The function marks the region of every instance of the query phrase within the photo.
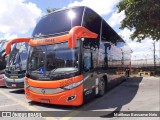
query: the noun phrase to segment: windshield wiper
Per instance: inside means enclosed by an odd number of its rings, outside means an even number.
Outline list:
[[[52,75],[55,76],[56,75],[56,76],[60,76],[60,75],[68,75],[77,72],[78,70],[77,69],[72,69],[72,70],[70,69],[69,71],[68,69],[65,70],[65,68],[56,68],[50,71],[48,75],[50,78]],[[56,73],[55,70],[57,70]],[[57,69],[58,69],[58,70]],[[54,72],[55,72],[55,73]],[[53,73],[54,73],[54,74]]]
[[[57,68],[56,66],[55,68],[48,73],[48,76],[51,77],[50,74],[54,72]]]

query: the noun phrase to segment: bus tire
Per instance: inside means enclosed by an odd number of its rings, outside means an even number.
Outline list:
[[[97,87],[99,87],[99,91],[98,96],[100,97],[104,95],[106,90],[106,82],[104,78],[102,77],[101,77],[99,82],[99,86]]]

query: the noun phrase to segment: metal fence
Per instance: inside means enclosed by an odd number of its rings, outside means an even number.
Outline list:
[[[131,63],[132,67],[147,67],[154,66],[154,60],[152,59],[141,59],[137,60],[132,60]],[[155,66],[160,66],[160,59],[156,59],[155,62]]]

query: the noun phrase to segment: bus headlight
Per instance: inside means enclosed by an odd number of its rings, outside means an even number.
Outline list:
[[[69,90],[74,88],[80,85],[81,83],[82,85],[83,80],[80,81],[72,84],[71,84],[67,86],[62,87],[62,89],[64,89]]]

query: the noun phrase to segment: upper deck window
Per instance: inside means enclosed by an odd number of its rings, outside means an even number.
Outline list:
[[[102,31],[101,38],[101,42],[110,42],[116,46],[117,46],[118,42],[123,42],[122,38],[120,38],[120,36],[106,23],[103,19],[102,26]]]
[[[100,34],[101,22],[102,20],[100,16],[92,10],[88,8],[86,8],[83,20],[83,26],[93,32],[98,34],[99,36]]]
[[[42,18],[38,23],[35,28],[33,32],[32,37],[39,37],[51,35],[64,32],[69,31],[70,31],[71,28],[75,26],[80,26],[81,24],[83,11],[84,9],[84,7],[78,7],[76,8],[68,9],[60,11],[54,12],[50,14],[43,17]]]

